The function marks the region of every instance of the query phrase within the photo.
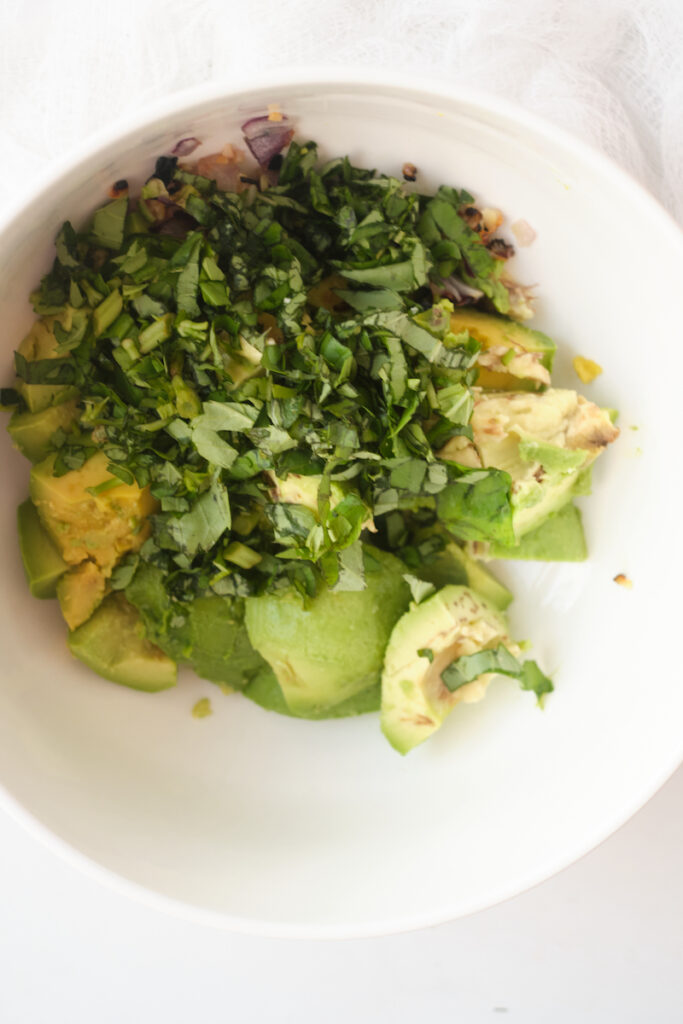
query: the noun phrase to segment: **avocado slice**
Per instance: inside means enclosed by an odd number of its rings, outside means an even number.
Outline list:
[[[74,630],[88,619],[103,600],[107,589],[107,576],[92,560],[87,560],[68,570],[57,582],[57,596],[63,616],[70,630]]]
[[[244,695],[264,709],[288,716],[312,720],[319,720],[354,716],[380,710],[381,688],[378,683],[331,707],[322,710],[295,713],[287,705],[282,690],[272,669],[266,665],[247,685],[243,691]]]
[[[333,591],[323,586],[307,606],[298,592],[293,588],[246,599],[246,624],[251,643],[273,668],[289,709],[298,715],[322,712],[370,688],[379,681],[385,648],[392,628],[409,603],[410,591],[403,577],[405,566],[392,555],[366,545],[363,550],[367,586],[362,591]]]
[[[473,467],[494,467],[507,472],[511,478],[512,523],[516,542],[537,527],[581,492],[588,469],[599,455],[619,434],[606,411],[571,390],[549,389],[543,393],[486,391],[475,387],[473,412],[470,424],[473,432],[472,443],[463,438],[454,438],[440,450],[439,456]],[[438,496],[439,517],[448,525],[448,487]]]
[[[511,548],[494,541],[489,543],[472,542],[466,546],[476,557],[540,561],[549,562],[583,562],[588,556],[586,541],[580,511],[573,503],[564,506],[534,530],[523,536],[518,545]]]
[[[403,755],[433,734],[459,702],[471,703],[482,699],[491,676],[485,674],[450,693],[441,679],[441,673],[457,658],[500,644],[514,648],[507,634],[507,625],[502,613],[482,597],[464,586],[447,586],[418,605],[411,607],[399,620],[393,630],[386,651],[381,687],[381,729],[394,748]]]
[[[52,539],[45,529],[31,500],[27,499],[17,509],[17,522],[20,551],[31,594],[36,598],[55,598],[58,579],[67,571],[68,566],[60,554]]]
[[[269,470],[268,475],[272,481],[273,487],[271,494],[273,501],[289,504],[301,505],[309,509],[319,519],[318,500],[318,493],[323,477],[319,474],[304,475],[291,472],[285,477],[279,477],[273,472]],[[333,481],[330,486],[329,501],[332,510],[341,503],[349,492],[348,487]],[[368,507],[366,520],[363,525],[363,529],[372,526],[373,522],[370,509]]]
[[[58,429],[67,429],[77,417],[77,401],[73,399],[35,412],[15,412],[11,418],[7,427],[15,447],[33,463],[39,462],[47,456],[50,450],[50,440]]]
[[[209,595],[186,601],[173,600],[164,586],[164,573],[152,565],[141,564],[126,591],[126,597],[140,612],[147,637],[176,661],[188,665],[200,676],[213,682],[227,684],[235,689],[240,689],[261,669],[267,667],[265,661],[251,646],[244,623],[244,599],[215,595]]]
[[[71,652],[101,677],[116,683],[147,692],[156,692],[174,686],[177,680],[177,667],[174,661],[144,637],[142,625],[138,612],[120,592],[108,596],[88,620],[68,635],[68,644]]]
[[[451,538],[437,555],[419,567],[419,577],[432,583],[437,589],[451,584],[468,586],[501,611],[505,610],[513,599],[513,595],[489,570],[473,557]]]
[[[522,387],[533,389],[549,384],[556,346],[552,339],[542,332],[527,327],[508,317],[491,314],[466,306],[455,309],[450,318],[451,330],[456,333],[466,330],[483,347],[478,359],[479,372],[478,385],[490,389],[513,390]]]
[[[158,507],[148,488],[141,489],[135,483],[127,484],[110,474],[107,468],[108,460],[104,452],[97,452],[78,469],[70,471],[59,477],[54,475],[54,454],[32,467],[30,486],[31,497],[45,526],[66,561],[73,565],[89,558],[109,572],[125,552],[139,550],[149,533],[146,517]]]
[[[36,320],[27,334],[19,345],[18,351],[28,362],[58,357],[58,342],[54,332],[55,321],[59,321],[65,330],[70,330],[72,325],[73,310],[68,306],[64,313],[57,317],[47,317]],[[14,386],[17,391],[23,398],[30,412],[38,412],[50,406],[78,396],[78,390],[73,386],[61,384],[30,384],[18,378]]]

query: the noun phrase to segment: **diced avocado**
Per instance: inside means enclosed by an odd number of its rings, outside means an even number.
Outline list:
[[[28,499],[18,507],[17,516],[19,543],[22,560],[32,596],[39,598],[55,598],[57,582],[69,568],[42,523],[33,503]]]
[[[482,676],[450,693],[442,681],[441,673],[457,658],[500,644],[512,646],[503,615],[488,602],[468,588],[461,586],[448,586],[405,613],[393,629],[386,651],[382,681],[381,726],[386,737],[394,748],[404,754],[433,734],[460,701],[470,703],[482,699],[491,676]]]
[[[20,344],[18,350],[28,362],[58,357],[57,349],[58,343],[54,333],[54,324],[57,319],[67,331],[71,326],[72,310],[68,308],[60,317],[48,317],[36,320]],[[29,384],[19,378],[14,386],[24,399],[30,412],[36,412],[77,396],[78,392],[76,388],[62,384]]]
[[[419,574],[421,578],[433,583],[435,587],[440,588],[451,584],[468,586],[500,610],[505,610],[513,599],[512,593],[487,569],[454,541],[449,541],[443,549],[432,559],[420,567]]]
[[[319,474],[305,475],[290,472],[283,478],[277,476],[272,472],[267,473],[274,484],[271,494],[273,500],[285,504],[301,505],[309,509],[319,519],[318,494],[323,477]],[[334,509],[342,503],[349,493],[348,488],[336,482],[331,482],[329,497],[329,509]],[[362,528],[374,530],[374,524],[370,508],[366,507],[366,515]]]
[[[410,591],[403,577],[405,568],[399,560],[383,551],[365,546],[364,551],[366,586],[362,591],[331,591],[323,586],[307,606],[297,591],[291,589],[246,599],[246,625],[252,644],[273,668],[289,708],[297,714],[319,712],[337,705],[376,684],[380,676],[385,647],[394,624],[409,604]]]
[[[244,599],[211,595],[186,601],[172,600],[164,585],[164,574],[160,569],[142,563],[126,590],[126,597],[140,612],[148,638],[175,660],[189,665],[198,675],[217,683],[226,683],[235,689],[241,689],[255,673],[266,666],[265,661],[251,646],[244,623]]]
[[[445,445],[438,454],[472,467],[493,467],[506,471],[512,478],[511,498],[514,534],[517,542],[566,504],[579,492],[588,469],[605,447],[620,434],[612,424],[608,413],[571,390],[551,389],[539,394],[527,392],[489,392],[474,388],[474,408],[470,424],[473,432],[473,442],[458,437]]]
[[[354,716],[380,710],[381,686],[376,684],[338,704],[320,711],[294,712],[287,705],[282,690],[272,669],[266,665],[247,685],[243,692],[245,696],[266,710],[293,717],[316,720]]]
[[[57,405],[53,405],[36,412],[15,412],[9,421],[8,428],[14,446],[33,463],[40,461],[46,457],[50,450],[50,440],[58,429],[67,429],[77,417],[77,400],[70,400]]]
[[[66,561],[75,565],[89,557],[108,572],[125,552],[138,550],[148,535],[149,529],[145,519],[158,507],[148,488],[141,489],[135,483],[126,484],[107,471],[107,457],[99,451],[79,468],[59,477],[53,476],[54,456],[50,456],[33,467],[31,474],[30,494],[43,522]]]
[[[482,544],[474,542],[468,546],[476,556],[482,557],[507,559],[570,562],[585,561],[588,553],[580,512],[574,504],[567,504],[538,527],[525,535],[516,547],[507,547],[498,543]]]
[[[319,474],[305,475],[294,473],[290,473],[282,479],[270,471],[269,475],[273,483],[273,500],[288,504],[295,504],[304,506],[310,509],[314,514],[318,515],[318,493],[323,477]],[[330,507],[334,508],[344,497],[345,491],[338,483],[332,482],[330,490]]]
[[[478,359],[479,373],[478,383],[481,387],[506,390],[518,389],[522,386],[533,388],[549,384],[556,345],[548,336],[541,332],[527,327],[508,317],[486,313],[470,307],[460,307],[451,314],[451,330],[456,333],[466,330],[483,347]]]
[[[70,630],[74,630],[88,619],[103,600],[107,586],[107,578],[103,571],[93,561],[87,560],[68,570],[60,579],[57,585],[57,596],[63,616]]]
[[[137,611],[120,592],[108,596],[88,620],[69,634],[68,643],[72,653],[100,676],[113,682],[143,691],[155,692],[174,686],[177,680],[177,668],[175,662],[144,637],[142,625]]]

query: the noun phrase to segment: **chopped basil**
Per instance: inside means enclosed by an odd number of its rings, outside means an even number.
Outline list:
[[[16,373],[26,384],[75,385],[84,411],[77,431],[60,432],[55,474],[81,466],[94,451],[102,449],[116,478],[148,487],[160,506],[139,558],[163,571],[168,589],[176,598],[208,590],[238,596],[291,583],[309,597],[320,578],[339,591],[365,587],[360,537],[367,528],[377,531],[375,542],[392,550],[405,543],[413,524],[443,523],[459,537],[511,543],[510,478],[497,470],[473,470],[440,460],[434,454],[451,436],[468,435],[479,345],[466,333],[450,332],[451,305],[444,299],[425,309],[444,269],[484,292],[502,310],[500,265],[460,213],[472,197],[445,187],[432,198],[407,191],[403,182],[335,158],[320,167],[315,143],[290,143],[276,183],[233,193],[178,167],[175,158],[162,158],[138,199],[121,197],[102,205],[83,234],[65,222],[56,239],[57,260],[32,299],[39,314],[63,314],[53,328],[59,345],[51,357],[32,361],[16,353]],[[273,479],[318,477],[310,505],[276,501]],[[430,586],[411,576],[414,600],[422,600]],[[154,218],[174,216],[169,234]],[[121,566],[114,585],[126,586],[127,570]]]
[[[540,705],[545,694],[552,692],[554,688],[551,680],[543,674],[535,661],[518,661],[503,644],[496,648],[482,650],[470,655],[464,655],[452,662],[441,674],[441,678],[448,691],[453,692],[484,674],[491,673],[509,676],[518,680],[522,689],[534,691]]]

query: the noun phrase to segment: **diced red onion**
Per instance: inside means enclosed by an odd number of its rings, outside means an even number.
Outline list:
[[[526,220],[520,219],[511,225],[511,230],[515,236],[517,243],[521,246],[528,246],[535,240],[537,233]]]
[[[483,296],[483,291],[468,285],[452,274],[450,277],[441,280],[440,284],[432,288],[441,296],[445,296],[452,299],[457,303],[465,303],[468,301],[475,301]]]
[[[265,115],[248,119],[241,127],[247,146],[259,164],[265,167],[273,157],[283,149],[290,141],[294,133],[291,123],[284,115],[280,120],[272,120]]]
[[[201,145],[201,141],[195,137],[187,137],[178,141],[172,150],[172,154],[180,157],[184,157],[188,156],[196,150]]]

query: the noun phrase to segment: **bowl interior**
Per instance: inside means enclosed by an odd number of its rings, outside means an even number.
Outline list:
[[[484,203],[502,208],[511,222],[523,217],[538,231],[537,241],[514,258],[518,278],[539,284],[536,325],[555,336],[560,350],[555,381],[619,410],[622,436],[596,467],[593,498],[582,501],[591,559],[581,566],[504,565],[500,572],[517,593],[511,618],[518,637],[531,639],[535,658],[554,675],[556,688],[543,713],[510,681],[496,681],[482,705],[459,707],[432,741],[403,759],[382,740],[377,717],[313,724],[280,718],[188,675],[175,690],[150,697],[101,681],[69,656],[58,607],[29,597],[15,540],[15,507],[27,493],[27,464],[0,435],[3,481],[0,524],[4,555],[0,587],[0,783],[33,818],[92,861],[138,886],[244,929],[292,934],[360,934],[432,923],[493,903],[547,876],[601,840],[648,797],[680,760],[683,691],[668,652],[674,625],[674,522],[678,464],[673,349],[681,265],[675,232],[651,201],[611,168],[504,111],[464,99],[441,98],[396,87],[328,84],[278,86],[205,100],[140,127],[86,159],[39,196],[7,230],[0,244],[0,303],[3,313],[2,379],[11,379],[11,354],[33,317],[26,298],[52,260],[52,241],[63,219],[81,222],[118,177],[140,184],[151,172],[155,158],[184,136],[197,135],[208,153],[240,138],[238,124],[274,101],[297,119],[299,136],[318,139],[324,156],[348,153],[351,159],[397,175],[406,159],[419,166],[419,186],[427,191],[443,183],[466,187]],[[600,362],[606,371],[593,385],[581,386],[570,369],[577,352]],[[214,715],[198,722],[189,712],[199,696],[211,696]],[[636,586],[628,592],[612,581],[617,572],[628,573]]]

